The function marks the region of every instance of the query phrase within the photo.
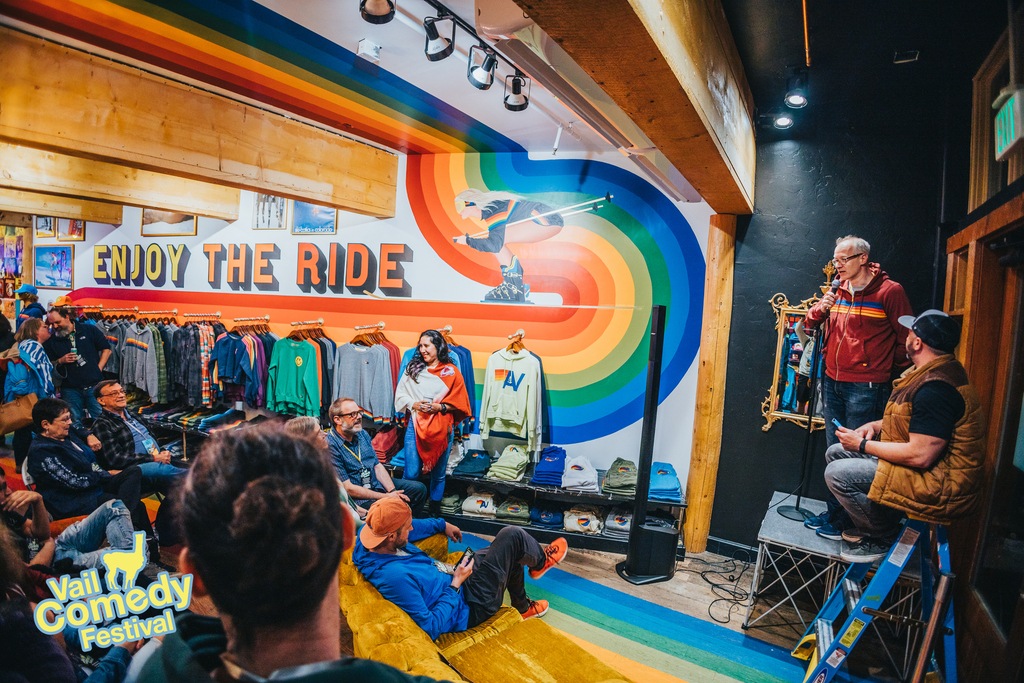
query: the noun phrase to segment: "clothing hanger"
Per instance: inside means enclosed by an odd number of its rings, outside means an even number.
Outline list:
[[[518,353],[525,349],[525,345],[523,341],[525,337],[525,333],[523,329],[519,329],[514,335],[508,335],[508,339],[512,341],[507,345],[506,350],[514,353]]]

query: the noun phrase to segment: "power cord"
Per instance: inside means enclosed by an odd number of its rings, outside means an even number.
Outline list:
[[[700,558],[690,557],[689,559],[709,567],[701,570],[682,567],[681,571],[697,574],[711,587],[714,595],[719,596],[708,605],[708,616],[714,621],[721,624],[726,624],[730,623],[733,612],[741,608],[749,598],[750,593],[745,589],[740,588],[738,584],[744,575],[750,568],[750,557],[748,552],[744,550],[737,550],[730,559],[714,562],[709,562]],[[728,603],[728,610],[724,620],[715,616],[712,611],[715,605],[720,602]],[[738,554],[746,555],[746,559],[739,559]],[[714,577],[722,577],[726,581],[718,581]]]

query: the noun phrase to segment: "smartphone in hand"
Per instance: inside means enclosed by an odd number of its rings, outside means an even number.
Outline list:
[[[468,565],[475,555],[475,551],[472,550],[472,548],[467,548],[466,550],[460,558],[456,566],[464,566]]]
[[[843,426],[837,419],[833,418],[832,423],[838,428],[844,428]]]

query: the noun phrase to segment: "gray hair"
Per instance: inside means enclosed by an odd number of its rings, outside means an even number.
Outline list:
[[[290,434],[302,438],[307,438],[315,435],[322,430],[318,419],[311,416],[301,416],[288,420],[285,424],[285,431]]]
[[[868,256],[870,255],[870,244],[862,238],[852,235],[847,235],[847,236],[836,239],[836,248],[843,244],[847,244],[856,251]]]

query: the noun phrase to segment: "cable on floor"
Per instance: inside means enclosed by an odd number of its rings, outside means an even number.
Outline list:
[[[709,562],[699,558],[691,557],[687,559],[707,565],[707,569],[700,570],[681,567],[680,571],[688,572],[700,575],[703,580],[711,586],[713,594],[719,596],[708,605],[708,616],[714,621],[721,624],[730,624],[732,613],[745,605],[750,595],[746,589],[739,588],[739,582],[750,567],[749,553],[744,550],[736,550],[731,559],[715,562]],[[724,620],[716,617],[712,612],[715,604],[721,602],[728,603],[729,607]],[[718,581],[713,577],[724,577],[726,581]],[[745,555],[746,559],[737,558],[740,553]]]

